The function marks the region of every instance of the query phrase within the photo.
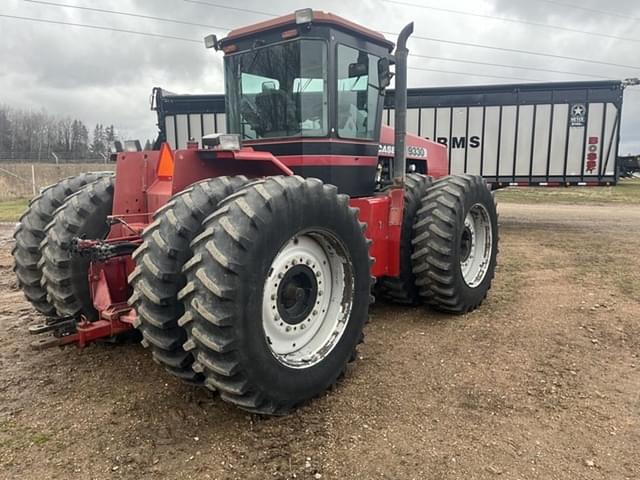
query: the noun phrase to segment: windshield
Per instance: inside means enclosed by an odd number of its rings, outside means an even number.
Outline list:
[[[259,48],[246,52],[226,57],[227,96],[230,132],[241,134],[242,139],[253,139],[298,136],[326,136],[328,132],[327,97],[327,57],[325,41],[303,39]]]

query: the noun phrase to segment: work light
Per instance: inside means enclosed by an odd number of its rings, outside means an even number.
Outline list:
[[[241,147],[240,137],[236,134],[224,134],[216,133],[203,136],[202,139],[202,144],[204,148],[212,148],[217,150],[238,151]]]

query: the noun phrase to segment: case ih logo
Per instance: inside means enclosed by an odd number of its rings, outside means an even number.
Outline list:
[[[457,137],[453,136],[455,137],[451,137],[451,144],[450,149],[456,149],[460,148],[462,149],[467,148],[467,138],[463,136],[461,137]],[[478,148],[480,145],[480,136],[469,136],[468,147],[471,148]],[[448,146],[448,137],[437,137],[436,141],[441,144]]]
[[[427,150],[423,147],[411,146],[407,146],[407,157],[414,158],[427,158]],[[395,153],[395,149],[394,145],[388,144],[379,144],[379,155],[389,156],[393,156]]]

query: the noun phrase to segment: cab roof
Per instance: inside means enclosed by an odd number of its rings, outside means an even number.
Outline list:
[[[382,45],[391,51],[394,47],[394,43],[386,39],[383,34],[350,21],[334,14],[316,10],[312,10],[312,24],[324,24],[328,25],[361,35],[367,39]],[[297,27],[296,20],[296,14],[294,13],[257,23],[244,27],[234,29],[221,41],[225,43],[249,37],[254,36],[263,32],[289,26]]]

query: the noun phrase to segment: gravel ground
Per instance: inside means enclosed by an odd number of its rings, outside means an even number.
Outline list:
[[[263,418],[237,410],[205,392],[179,383],[157,366],[140,346],[97,344],[82,350],[71,348],[31,351],[26,326],[39,320],[16,287],[11,268],[11,226],[0,225],[0,479],[179,478],[210,479],[465,479],[488,478],[529,479],[640,479],[640,213],[640,207],[502,203],[500,267],[488,299],[478,311],[456,318],[422,309],[375,305],[359,357],[337,388],[287,417]]]

